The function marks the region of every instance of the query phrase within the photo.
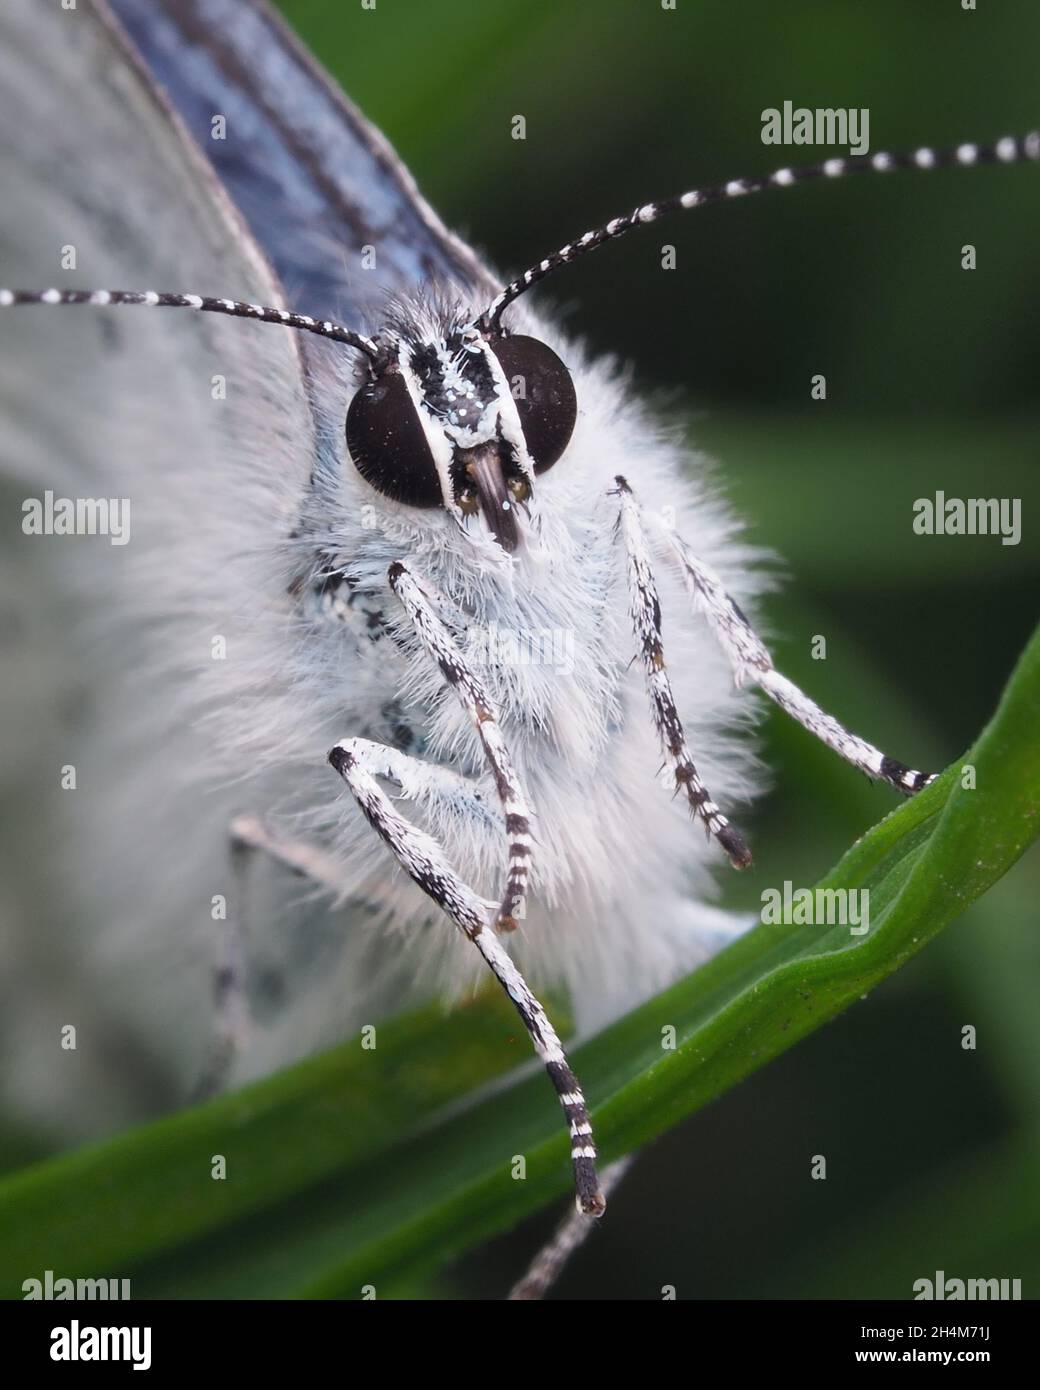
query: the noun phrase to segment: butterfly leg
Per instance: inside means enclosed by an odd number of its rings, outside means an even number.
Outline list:
[[[373,758],[373,745],[366,740],[347,739],[333,747],[328,759],[345,780],[364,815],[414,881],[436,903],[475,946],[517,1010],[554,1087],[568,1123],[578,1209],[588,1215],[600,1215],[606,1206],[596,1171],[596,1152],[585,1099],[550,1020],[497,935],[512,928],[522,910],[531,861],[531,812],[501,732],[491,697],[457,646],[421,581],[401,563],[394,563],[388,573],[391,588],[403,604],[422,648],[432,657],[475,726],[504,814],[508,846],[505,892],[497,910],[463,881],[448,861],[438,841],[403,817],[375,781],[380,770]]]
[[[572,1144],[571,1154],[579,1209],[586,1214],[600,1215],[605,1206],[596,1171],[596,1153],[585,1099],[550,1020],[497,936],[494,905],[481,898],[464,882],[448,862],[438,841],[401,815],[376,781],[380,766],[371,762],[372,745],[365,739],[345,739],[332,749],[328,759],[346,782],[366,818],[418,886],[444,911],[479,951],[518,1012],[555,1089],[569,1125]]]
[[[913,794],[935,779],[935,775],[917,771],[890,757],[844,727],[775,668],[770,653],[711,568],[698,558],[678,535],[669,529],[664,536],[681,570],[688,591],[696,609],[703,613],[729,660],[738,686],[751,679],[781,708],[845,760],[874,779],[881,779],[905,795]]]
[[[219,1093],[225,1086],[236,1056],[246,1048],[251,1024],[246,987],[246,928],[249,861],[252,857],[252,847],[237,834],[234,823],[229,831],[229,850],[234,891],[229,911],[223,923],[221,959],[213,971],[214,1023],[208,1054],[190,1095],[191,1103],[200,1103]]]
[[[389,567],[389,583],[407,612],[419,642],[437,664],[447,684],[454,691],[477,732],[488,767],[491,771],[503,812],[508,846],[507,882],[495,925],[501,930],[513,929],[523,910],[531,863],[533,841],[532,828],[533,814],[505,742],[492,701],[484,685],[459,650],[450,631],[437,610],[433,595],[416,575],[399,562]]]
[[[614,493],[620,500],[619,521],[627,555],[632,619],[644,667],[654,722],[674,774],[676,790],[684,789],[691,809],[727,853],[734,868],[746,868],[751,862],[751,853],[743,838],[716,806],[700,777],[689,753],[665,664],[662,642],[661,611],[649,550],[637,502],[625,479],[618,476]]]

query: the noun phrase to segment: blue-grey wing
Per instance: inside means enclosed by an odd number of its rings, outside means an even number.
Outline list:
[[[448,230],[421,196],[412,177],[382,134],[347,100],[263,0],[104,0],[124,27],[147,67],[216,171],[282,280],[290,307],[319,318],[332,317],[353,326],[370,325],[386,293],[410,293],[430,282],[452,282],[470,290],[495,292],[495,281],[472,250]],[[211,293],[235,296],[235,286],[211,288]]]

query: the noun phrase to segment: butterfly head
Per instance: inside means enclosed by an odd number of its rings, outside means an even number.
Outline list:
[[[380,492],[402,505],[419,508],[443,507],[465,526],[479,514],[502,549],[515,552],[522,539],[522,517],[540,475],[561,457],[573,431],[577,407],[572,377],[553,349],[532,336],[486,332],[454,314],[400,316],[379,339],[381,350],[349,408],[345,432],[350,456],[361,475]]]

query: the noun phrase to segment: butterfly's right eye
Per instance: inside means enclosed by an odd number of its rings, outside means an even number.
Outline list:
[[[385,496],[410,506],[428,508],[444,504],[441,485],[431,452],[414,405],[400,373],[390,369],[359,389],[349,407],[346,423],[346,440],[351,457],[360,474]]]

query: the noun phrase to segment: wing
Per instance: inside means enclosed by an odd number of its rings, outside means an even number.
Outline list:
[[[137,59],[105,20],[105,10],[88,2],[70,10],[10,0],[0,14],[0,89],[5,135],[0,156],[4,189],[13,190],[0,209],[0,276],[6,284],[186,288],[200,281],[228,286],[247,299],[278,302],[278,279],[215,175]],[[28,349],[10,354],[17,379],[4,378],[16,438],[9,441],[9,462],[24,473],[43,435],[51,469],[75,458],[79,470],[90,451],[92,469],[107,455],[103,417],[129,395],[127,378],[99,400],[95,381],[80,392],[84,362],[96,366],[121,356],[132,339],[134,356],[161,365],[145,375],[157,384],[171,371],[175,386],[184,369],[171,366],[245,340],[200,316],[182,312],[161,319],[138,311],[132,325],[117,313],[64,311],[58,330],[43,314],[17,312],[3,324],[5,340],[45,350],[49,382],[39,378],[38,360]],[[289,436],[306,438],[309,426],[301,408],[299,343],[295,335],[268,331],[248,335],[249,357],[262,361],[263,373],[283,384],[278,406]],[[234,408],[223,421],[207,419],[205,432],[218,450],[224,433],[242,425]],[[97,448],[82,427],[86,418],[102,427]],[[83,473],[70,474],[82,487]]]
[[[300,705],[288,593],[298,559],[288,545],[320,451],[327,465],[340,456],[349,372],[335,349],[260,325],[182,311],[6,309],[0,319],[0,644],[3,660],[0,796],[9,830],[0,841],[0,894],[10,984],[0,1006],[0,1050],[12,1061],[3,1080],[20,1113],[67,1136],[101,1131],[174,1102],[199,1069],[209,1028],[216,899],[234,899],[226,834],[232,815],[290,801],[306,815],[308,797],[335,798],[320,778],[326,749],[345,731]],[[265,6],[245,0],[80,0],[75,8],[8,0],[0,8],[0,123],[0,285],[147,288],[286,303],[305,311],[355,321],[375,299],[433,278],[483,293],[495,285],[471,251],[443,228],[381,136],[337,94]],[[293,960],[284,957],[286,887],[271,875],[257,900],[259,979],[290,970],[296,1007],[282,1010],[251,1059],[259,1070],[351,1025],[343,984],[342,921],[293,910]],[[49,497],[98,507],[129,506],[127,544],[103,535],[26,535],[22,509]],[[59,1052],[62,1023],[79,1026],[76,1053]],[[215,114],[227,118],[227,141],[209,139]],[[225,736],[228,711],[237,724],[233,760]],[[375,246],[374,269],[359,268],[362,247]]]
[[[263,0],[107,0],[149,69],[226,186],[284,283],[291,307],[320,318],[331,316],[353,327],[367,321],[385,293],[412,293],[426,281],[450,282],[494,295],[498,285],[470,248],[443,225],[388,142],[338,90]],[[374,249],[374,263],[362,268],[365,247]],[[214,139],[214,116],[223,116],[225,125]]]
[[[0,1028],[6,1085],[43,1125],[83,1133],[163,1105],[196,1067],[209,1004],[214,895],[230,895],[226,827],[243,796],[204,717],[208,704],[233,705],[244,725],[286,696],[277,674],[288,665],[286,544],[312,469],[315,445],[296,334],[185,310],[7,309],[0,318],[0,630],[3,712],[0,767],[5,829],[0,849],[6,964]],[[205,160],[103,12],[81,0],[74,10],[30,0],[6,0],[0,9],[0,283],[18,286],[220,287],[249,299],[278,302],[279,282]],[[22,507],[48,496],[91,510],[129,502],[125,542],[115,534],[26,534]],[[78,1026],[78,1050],[62,1055],[61,1023]]]

